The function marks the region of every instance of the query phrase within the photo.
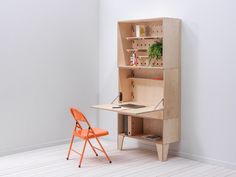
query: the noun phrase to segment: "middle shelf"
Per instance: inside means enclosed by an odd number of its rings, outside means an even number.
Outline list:
[[[162,144],[162,139],[158,140],[152,140],[144,138],[144,135],[133,135],[135,136],[126,135],[125,133],[121,133],[118,135],[122,136],[135,139],[147,142],[159,144]]]
[[[132,80],[136,81],[134,80],[139,81],[153,81],[161,83],[163,83],[163,79],[161,78],[137,78],[133,77],[128,77],[127,79]]]
[[[159,70],[163,70],[164,68],[164,67],[150,66],[136,66],[122,65],[117,66],[120,68],[127,69],[149,69],[154,70],[152,69],[156,70],[154,69]]]
[[[141,37],[131,36],[130,37],[126,37],[127,40],[139,40],[152,39],[161,39],[164,37],[160,36],[145,36]]]

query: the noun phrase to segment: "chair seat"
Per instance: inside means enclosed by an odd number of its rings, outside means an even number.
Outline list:
[[[95,138],[94,134],[90,132],[87,138],[87,134],[89,130],[88,129],[84,129],[82,130],[76,131],[75,130],[74,135],[83,139],[90,138]],[[109,134],[108,131],[98,128],[92,128],[94,132],[97,137],[104,136]]]

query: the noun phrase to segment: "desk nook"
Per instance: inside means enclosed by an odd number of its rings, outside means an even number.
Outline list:
[[[159,160],[163,161],[167,160],[169,145],[171,143],[178,142],[180,138],[180,131],[181,101],[180,92],[181,88],[180,81],[180,56],[181,20],[173,18],[155,18],[157,19],[135,20],[118,22],[118,65],[119,97],[110,104],[106,104],[93,106],[95,108],[117,112],[118,126],[118,149],[122,149],[123,142],[125,137],[135,138],[139,140],[146,141],[156,144]]]

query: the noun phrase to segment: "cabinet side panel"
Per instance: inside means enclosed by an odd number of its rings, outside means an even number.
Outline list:
[[[163,22],[163,64],[164,68],[178,68],[180,65],[180,41],[181,25],[181,21],[177,19],[164,19]]]
[[[118,62],[118,66],[125,65],[129,65],[129,60],[130,54],[125,50],[131,48],[133,42],[126,40],[126,36],[127,37],[131,36],[132,32],[132,28],[131,24],[125,23],[118,23],[118,40],[117,38],[118,44]]]
[[[180,85],[179,74],[179,70],[177,69],[166,69],[164,72],[164,119],[179,118],[180,116]]]
[[[163,123],[163,144],[178,142],[180,138],[180,134],[179,127],[180,129],[179,123],[180,125],[180,119],[176,118],[177,119],[172,119],[164,120]]]

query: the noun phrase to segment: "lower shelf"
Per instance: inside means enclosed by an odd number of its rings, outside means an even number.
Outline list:
[[[126,133],[121,133],[118,135],[122,136],[135,139],[147,142],[155,143],[156,144],[163,144],[163,143],[162,139],[155,141],[157,140],[150,140],[143,137],[144,136],[146,135],[142,134],[144,135],[139,135],[131,136],[124,134]]]

